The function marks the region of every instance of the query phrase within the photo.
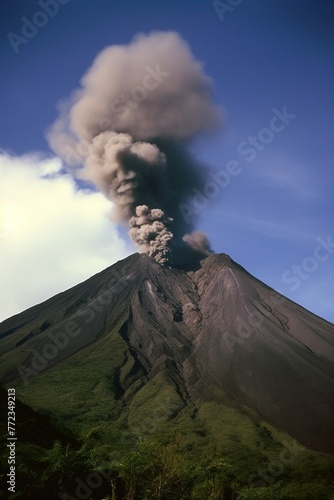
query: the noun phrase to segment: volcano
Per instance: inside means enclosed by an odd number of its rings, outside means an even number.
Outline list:
[[[1,323],[0,327],[1,367],[2,384],[17,387],[24,401],[44,410],[56,400],[64,398],[63,414],[69,421],[75,404],[76,423],[81,421],[80,401],[87,400],[108,379],[110,404],[105,396],[103,411],[96,410],[95,418],[112,420],[118,404],[120,416],[127,407],[129,423],[140,420],[141,409],[168,387],[167,419],[172,420],[187,406],[198,412],[203,405],[215,403],[243,411],[247,408],[280,431],[284,431],[308,448],[333,454],[334,447],[334,326],[276,292],[254,277],[225,254],[214,254],[187,268],[162,266],[145,254],[134,254],[74,287]],[[40,399],[38,392],[45,389],[53,395],[47,403]],[[163,385],[156,384],[163,379]]]

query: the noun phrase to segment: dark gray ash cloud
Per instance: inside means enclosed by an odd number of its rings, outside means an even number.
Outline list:
[[[178,208],[190,195],[194,187],[200,188],[204,181],[204,170],[188,153],[188,142],[202,132],[213,130],[220,123],[221,111],[212,101],[212,81],[205,73],[201,63],[194,57],[185,41],[175,32],[154,32],[148,35],[139,35],[127,46],[115,45],[103,49],[81,80],[81,88],[75,91],[67,102],[62,104],[59,117],[47,135],[52,148],[73,168],[74,175],[91,182],[113,202],[113,216],[116,220],[130,224],[130,235],[141,251],[145,251],[159,262],[164,263],[178,260],[178,254],[183,256],[193,248],[193,255],[207,255],[211,249],[206,237],[186,224]]]

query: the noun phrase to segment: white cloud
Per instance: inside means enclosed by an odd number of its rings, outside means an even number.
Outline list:
[[[99,193],[89,193],[77,190],[73,179],[68,175],[60,175],[62,165],[58,158],[44,160],[36,156],[12,157],[2,152],[0,159],[0,256],[1,263],[0,274],[1,305],[0,321],[84,280],[131,253],[119,235],[116,227],[106,216],[110,210],[110,202]]]

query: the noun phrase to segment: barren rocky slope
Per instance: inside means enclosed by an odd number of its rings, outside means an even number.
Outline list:
[[[321,451],[334,453],[334,326],[278,294],[248,273],[225,254],[213,254],[189,270],[163,267],[146,255],[134,254],[77,286],[0,324],[1,377],[4,384],[15,383],[21,385],[22,394],[29,400],[29,389],[32,385],[38,392],[39,382],[48,373],[66,373],[63,369],[80,363],[81,370],[90,370],[92,360],[91,349],[108,351],[108,339],[115,335],[125,346],[118,360],[114,347],[108,354],[115,367],[113,374],[116,399],[128,401],[158,375],[162,374],[178,395],[180,408],[189,404],[199,409],[203,403],[212,401],[249,407],[271,424],[289,433],[306,446]]]

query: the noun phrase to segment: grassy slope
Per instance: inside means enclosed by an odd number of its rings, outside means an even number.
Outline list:
[[[271,498],[271,490],[278,488],[281,492],[277,498],[306,499],[328,499],[334,496],[334,471],[333,460],[328,457],[312,452],[297,444],[291,437],[271,427],[249,409],[214,403],[205,403],[197,408],[192,404],[186,405],[175,386],[165,372],[161,372],[145,384],[139,381],[132,383],[125,392],[120,389],[120,381],[124,382],[134,366],[134,361],[125,342],[115,330],[92,345],[64,361],[55,368],[30,379],[28,385],[15,384],[18,397],[38,411],[50,416],[54,425],[67,428],[78,437],[93,435],[91,454],[97,464],[104,467],[110,465],[112,460],[119,460],[137,445],[138,440],[151,440],[158,436],[161,441],[172,439],[177,443],[176,450],[190,465],[216,456],[224,461],[233,473],[238,490],[247,494],[247,498]],[[262,488],[265,493],[259,497]]]

